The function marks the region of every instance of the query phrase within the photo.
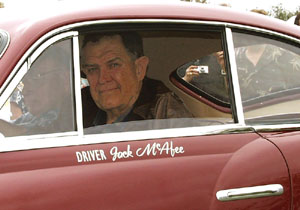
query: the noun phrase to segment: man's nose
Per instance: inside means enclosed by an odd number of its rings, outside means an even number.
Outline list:
[[[109,70],[106,68],[101,68],[101,70],[99,72],[98,79],[98,83],[102,84],[107,82],[111,80],[111,76]]]

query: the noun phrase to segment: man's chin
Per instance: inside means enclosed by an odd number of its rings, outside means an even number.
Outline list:
[[[112,110],[118,108],[120,105],[120,103],[116,101],[112,101],[107,99],[105,100],[106,99],[101,100],[104,101],[100,103],[99,106],[102,110]]]

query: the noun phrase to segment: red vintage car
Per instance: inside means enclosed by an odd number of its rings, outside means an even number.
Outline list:
[[[55,209],[72,210],[118,209],[123,210],[195,210],[254,209],[259,210],[300,209],[300,199],[300,28],[276,19],[253,13],[195,3],[175,2],[153,3],[104,1],[95,5],[69,4],[63,2],[44,8],[25,9],[17,13],[6,8],[0,10],[0,209],[5,210],[51,210]],[[136,90],[128,103],[124,102],[127,110],[110,122],[112,112],[122,105],[110,105],[120,98],[122,90],[131,81],[128,91]],[[117,41],[136,71],[126,74],[121,70],[126,63],[116,52],[111,60],[110,49],[115,45]],[[144,55],[133,54],[120,34],[136,34],[139,38],[130,38],[128,46],[140,39]],[[146,117],[128,118],[140,104],[148,109],[148,104],[152,104]],[[111,80],[111,86],[102,84],[102,80]],[[140,83],[143,87],[147,83],[151,88],[141,90]],[[136,101],[147,101],[146,107]],[[120,84],[116,75],[123,75]],[[143,69],[141,77],[137,69]],[[100,34],[105,34],[103,38],[96,37]],[[99,51],[106,46],[108,51]]]

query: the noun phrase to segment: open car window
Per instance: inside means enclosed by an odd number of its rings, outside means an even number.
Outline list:
[[[270,124],[275,124],[281,122],[294,123],[299,121],[300,114],[299,105],[300,99],[299,95],[300,87],[300,83],[299,79],[300,73],[300,53],[298,44],[290,44],[269,38],[256,35],[247,34],[239,32],[233,33],[237,67],[243,107],[246,121],[252,124],[259,124],[263,123]]]
[[[6,136],[17,136],[58,133],[78,130],[81,123],[77,115],[82,113],[84,134],[95,134],[119,132],[205,126],[230,124],[234,123],[231,110],[231,106],[226,69],[216,67],[207,63],[204,58],[210,55],[217,62],[216,53],[224,51],[222,36],[224,28],[212,27],[185,27],[181,29],[178,25],[168,25],[161,27],[151,24],[145,24],[142,29],[133,24],[116,30],[111,30],[112,25],[107,28],[92,26],[78,28],[79,34],[79,42],[80,68],[74,70],[73,63],[78,58],[73,58],[72,39],[63,39],[50,45],[34,58],[32,63],[28,60],[28,65],[23,65],[21,71],[25,70],[26,74],[21,81],[14,85],[15,89],[0,111],[1,132]],[[183,79],[184,66],[198,62],[204,72],[201,76],[201,88]],[[74,88],[79,90],[73,80],[76,70],[80,70],[81,78],[81,96],[74,94]],[[75,105],[75,101],[81,97],[81,104]],[[191,91],[193,87],[202,91]],[[75,107],[82,110],[75,112]]]
[[[203,100],[197,100],[202,97],[201,92],[195,92],[195,95],[190,94],[190,85],[197,88],[195,84],[183,80],[184,73],[189,65],[209,55],[217,61],[216,53],[223,51],[222,44],[222,29],[208,30],[200,27],[194,30],[154,29],[152,25],[148,30],[107,31],[95,29],[91,32],[83,31],[80,35],[82,81],[88,81],[82,87],[83,122],[86,134],[95,133],[117,132],[201,126],[218,125],[222,124],[233,123],[229,99],[226,70],[221,68],[217,69],[207,63],[200,63],[204,72],[201,76],[200,89],[208,96]],[[133,48],[138,43],[133,43],[131,36],[140,36],[143,53],[135,52]],[[116,118],[112,117],[114,111],[124,109],[133,100],[132,106]],[[143,76],[139,77],[139,67],[144,68]],[[121,40],[122,50],[118,47]],[[122,41],[129,45],[125,47]],[[123,47],[126,48],[123,55]],[[109,48],[106,44],[111,43]],[[132,68],[128,71],[130,64]]]

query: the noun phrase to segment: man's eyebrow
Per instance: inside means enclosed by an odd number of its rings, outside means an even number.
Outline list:
[[[107,61],[107,63],[111,63],[119,60],[119,61],[123,61],[122,60],[120,57],[117,57],[113,58]]]
[[[83,64],[82,67],[84,68],[95,67],[99,67],[99,65],[97,64]]]
[[[98,64],[88,63],[84,63],[83,65],[82,63],[82,68],[89,68],[93,67],[93,68],[97,67],[98,69],[99,65]],[[117,61],[121,61],[123,60],[119,57],[115,57],[111,59],[106,62],[106,63],[110,63],[109,64],[114,62]]]

